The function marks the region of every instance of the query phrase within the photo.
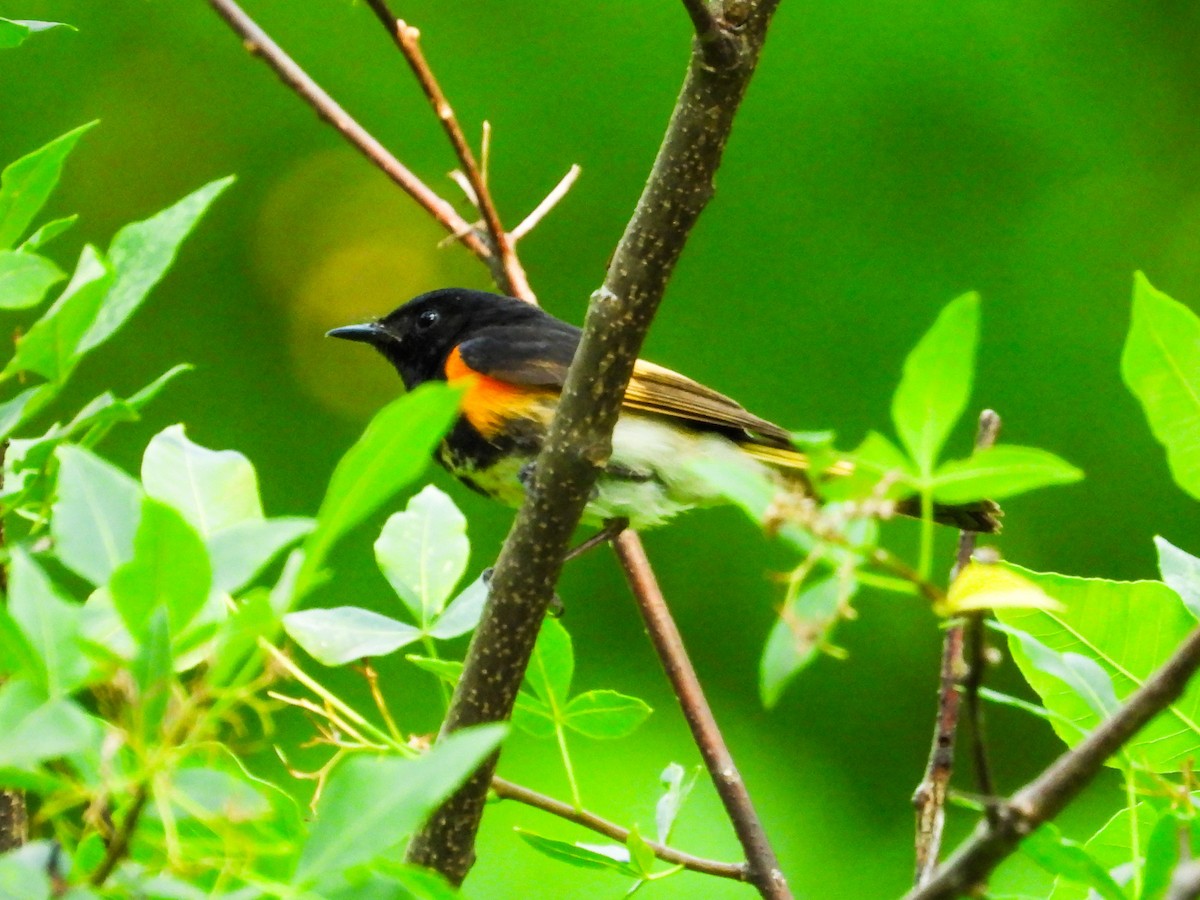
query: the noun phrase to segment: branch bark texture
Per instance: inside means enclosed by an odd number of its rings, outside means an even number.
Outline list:
[[[713,194],[713,183],[736,113],[754,71],[778,0],[747,3],[747,18],[737,33],[737,62],[719,70],[709,65],[698,43],[694,44],[685,82],[643,194],[610,263],[604,285],[593,294],[580,346],[568,373],[558,410],[537,463],[527,498],[505,542],[493,574],[489,600],[470,647],[442,733],[508,718],[559,574],[570,538],[611,451],[611,437],[626,386],[648,329],[691,229]],[[495,763],[493,758],[460,789],[412,840],[408,860],[436,869],[456,884],[464,878],[473,861],[474,842]]]
[[[949,900],[968,892],[984,880],[999,863],[1016,850],[1022,839],[1043,823],[1052,819],[1070,803],[1100,772],[1105,762],[1147,724],[1179,697],[1200,665],[1200,629],[1196,629],[1162,667],[1156,672],[1109,718],[1073,749],[1062,755],[1036,779],[1021,789],[1008,801],[997,806],[991,819],[982,820],[973,834],[935,873],[929,882],[906,895],[906,900]]]

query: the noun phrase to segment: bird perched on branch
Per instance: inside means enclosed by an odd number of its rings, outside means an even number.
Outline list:
[[[408,390],[436,379],[464,387],[461,415],[438,451],[439,461],[470,488],[513,506],[520,505],[582,332],[525,301],[474,290],[449,288],[420,295],[378,321],[332,329],[328,336],[370,344],[394,365]],[[633,528],[655,526],[687,509],[727,502],[725,497],[692,468],[691,462],[701,456],[762,469],[784,488],[810,493],[807,456],[793,448],[788,431],[751,413],[726,396],[666,368],[639,359],[627,389],[612,440],[612,452],[585,512],[585,518],[601,522],[626,519]],[[997,508],[990,500],[961,505],[934,504],[934,519],[939,522],[982,533],[998,531]],[[897,503],[901,514],[919,515],[919,504],[912,497]]]

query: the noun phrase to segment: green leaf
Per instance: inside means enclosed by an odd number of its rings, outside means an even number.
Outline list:
[[[1025,838],[1020,847],[1021,851],[1041,867],[1052,874],[1090,887],[1097,895],[1105,900],[1128,900],[1127,896],[1104,867],[1088,852],[1084,845],[1064,837],[1054,825],[1047,823]]]
[[[59,180],[64,162],[82,135],[97,123],[92,121],[69,132],[8,165],[0,175],[0,249],[8,249],[14,246],[44,205]]]
[[[1028,633],[999,622],[994,624],[995,629],[1010,637],[1010,646],[1015,642],[1022,657],[1041,674],[1055,678],[1070,689],[1086,704],[1092,715],[1090,720],[1068,719],[1062,712],[1046,718],[1055,726],[1065,725],[1069,733],[1082,737],[1094,725],[1112,715],[1120,706],[1111,677],[1097,662],[1079,653],[1056,651]],[[1013,653],[1016,660],[1018,651],[1014,648]]]
[[[452,686],[456,684],[463,671],[463,663],[459,661],[422,656],[418,654],[406,654],[405,658],[419,668],[432,674]]]
[[[317,660],[327,666],[336,666],[367,657],[387,655],[420,639],[422,633],[419,629],[369,610],[352,606],[343,606],[330,609],[312,609],[287,614],[283,619],[285,631],[307,652]]]
[[[271,815],[273,807],[248,779],[228,771],[207,766],[188,766],[174,771],[171,776],[171,786],[174,792],[187,799],[186,805],[176,805],[175,814],[180,820],[197,819],[223,824],[249,822]]]
[[[978,339],[980,299],[977,293],[967,293],[953,300],[943,311],[906,360],[901,381],[893,398],[892,417],[898,434],[922,475],[932,474],[938,457],[948,437],[965,410],[972,388]]]
[[[5,737],[0,743],[0,770],[31,771],[44,762],[82,752],[98,743],[101,732],[100,723],[67,697],[45,701],[30,690],[28,684],[17,679],[0,686],[0,731]]]
[[[258,638],[272,638],[280,623],[265,591],[254,592],[243,600],[226,620],[220,624],[210,661],[207,676],[209,683],[220,686],[234,676],[246,657],[257,650]]]
[[[571,639],[566,630],[557,619],[547,617],[543,622],[526,675],[526,681],[536,695],[557,711],[566,706],[574,670],[574,659]]]
[[[1047,486],[1073,483],[1083,478],[1083,472],[1051,453],[1035,448],[1010,445],[998,445],[974,452],[968,459],[950,461],[939,467],[932,482],[934,500],[946,503],[963,503],[983,499],[998,500]]]
[[[376,415],[358,440],[342,458],[335,469],[317,518],[317,526],[306,541],[304,566],[297,576],[296,600],[309,589],[328,551],[338,539],[385,503],[399,490],[416,479],[427,466],[431,455],[457,414],[460,391],[435,382],[426,384],[392,402]]]
[[[452,639],[473,630],[477,626],[489,594],[488,577],[485,572],[460,593],[444,610],[427,630],[429,636],[442,640]]]
[[[1158,900],[1165,896],[1174,872],[1180,860],[1181,835],[1191,835],[1194,820],[1185,819],[1173,810],[1167,809],[1155,824],[1147,841],[1142,877],[1142,891],[1138,900]]]
[[[878,432],[870,431],[858,448],[846,455],[846,459],[853,467],[847,475],[828,479],[821,487],[822,496],[829,501],[862,499],[880,494],[880,484],[886,480],[889,486],[881,493],[884,497],[894,499],[910,495],[917,480],[912,463],[898,447]]]
[[[87,245],[83,250],[72,278],[66,289],[50,308],[17,343],[17,352],[5,367],[3,374],[9,375],[22,371],[34,372],[55,383],[64,383],[81,357],[80,343],[84,334],[93,323],[113,282],[114,272],[94,247]]]
[[[505,725],[495,724],[458,731],[439,741],[428,753],[414,760],[390,756],[354,755],[340,764],[329,778],[317,807],[316,818],[297,865],[297,882],[308,886],[350,867],[367,862],[392,849],[413,830],[495,750],[506,733]]]
[[[466,534],[466,520],[450,498],[435,486],[429,484],[410,500],[405,510],[390,516],[374,546],[377,563],[388,581],[422,628],[426,629],[445,607],[446,601],[464,572],[470,549]]]
[[[68,695],[87,680],[90,666],[79,648],[80,623],[80,607],[63,599],[51,581],[33,559],[21,547],[12,547],[11,552],[9,583],[8,612],[26,637],[44,667],[38,670],[38,679],[51,699]]]
[[[203,539],[208,540],[221,530],[250,520],[259,521],[263,519],[257,476],[254,467],[244,455],[234,450],[214,451],[196,444],[187,438],[183,425],[176,424],[166,428],[151,440],[144,453],[141,470],[142,481],[147,494],[175,508],[193,526]]]
[[[640,699],[610,690],[596,690],[577,695],[567,704],[564,723],[576,732],[595,739],[613,739],[627,736],[637,729],[648,717],[652,711],[651,707]]]
[[[179,636],[205,604],[212,584],[212,574],[207,552],[200,537],[175,509],[150,497],[142,499],[140,520],[134,539],[134,556],[113,574],[109,586],[114,604],[130,633],[140,641],[146,637],[148,624],[154,610],[160,606],[166,608],[171,635]]]
[[[1137,272],[1134,278],[1132,319],[1122,356],[1122,374],[1127,386],[1141,404],[1155,438],[1165,447],[1171,472],[1177,484],[1195,498],[1200,499],[1200,320],[1190,309],[1154,288],[1143,273]]]
[[[1058,654],[1074,653],[1097,663],[1111,681],[1118,701],[1125,699],[1161,665],[1196,626],[1196,620],[1170,588],[1156,581],[1122,582],[1035,573],[1012,566],[1014,570],[1066,607],[1061,611],[1014,609],[996,609],[997,618],[1005,625],[1029,635]],[[1200,686],[1194,686],[1139,733],[1123,750],[1134,761],[1156,772],[1175,772],[1185,760],[1200,751]],[[1093,705],[1097,698],[1085,698],[1074,688],[1040,670],[1016,638],[1010,638],[1010,649],[1022,673],[1048,708],[1088,732],[1100,719]],[[1070,747],[1080,740],[1077,729],[1055,725],[1055,730]]]
[[[637,869],[640,875],[650,875],[653,870],[656,860],[653,850],[639,832],[636,825],[630,828],[625,847],[629,850],[631,864]]]
[[[40,400],[44,395],[45,385],[26,389],[7,401],[0,403],[0,440],[6,438],[29,416],[33,415],[40,404]],[[31,404],[36,409],[30,409]]]
[[[41,226],[17,248],[26,251],[37,251],[71,228],[79,219],[79,215],[76,214],[48,221]]]
[[[359,868],[344,874],[345,884],[333,885],[327,882],[322,885],[322,900],[458,900],[462,896],[437,873],[431,870],[389,859],[379,859],[367,870]]]
[[[1044,593],[1039,587],[1005,566],[979,562],[971,560],[959,573],[951,585],[944,601],[935,605],[935,612],[943,616],[952,616],[971,611],[993,610],[1003,608],[1027,608],[1062,611],[1062,604]]]
[[[608,870],[633,878],[639,878],[642,874],[629,863],[629,849],[616,845],[604,848],[608,853],[601,853],[598,849],[548,838],[520,828],[515,828],[517,835],[538,852],[551,858],[578,868]]]
[[[64,278],[64,273],[50,260],[33,252],[0,250],[0,309],[24,309],[34,307],[41,302],[49,288]]]
[[[285,549],[311,532],[315,524],[314,520],[301,517],[282,517],[278,518],[246,521],[223,529],[206,541],[212,564],[214,585],[219,589],[232,594],[242,589],[269,563]]]
[[[14,20],[0,17],[0,49],[11,49],[20,46],[31,35],[59,28],[65,28],[73,31],[77,30],[73,26],[59,22],[28,20]]]
[[[1200,560],[1175,546],[1161,536],[1156,536],[1154,540],[1158,552],[1159,568],[1163,581],[1177,593],[1194,616],[1200,619]]]
[[[45,683],[45,664],[9,611],[6,603],[0,603],[0,684],[5,677],[18,676],[25,676]]]
[[[549,705],[521,690],[517,695],[512,714],[512,721],[515,726],[536,739],[547,740],[555,737],[559,726],[555,723],[559,717]]]
[[[233,183],[233,177],[227,177],[209,183],[151,218],[125,226],[115,236],[106,255],[117,273],[116,280],[96,320],[83,339],[80,349],[85,352],[103,343],[125,323],[173,263],[179,246],[218,196]]]
[[[91,453],[76,447],[62,446],[55,452],[60,464],[57,485],[57,499],[53,507],[51,530],[59,559],[70,569],[97,586],[106,583],[114,570],[133,556],[133,540],[140,514],[141,491],[136,482],[120,470]]]
[[[765,707],[772,708],[778,701],[784,688],[798,673],[815,659],[823,646],[827,644],[832,630],[840,619],[843,606],[857,590],[857,583],[831,576],[809,584],[786,603],[768,638],[760,664],[760,696]]]
[[[171,634],[166,610],[160,605],[150,613],[145,629],[145,636],[130,669],[138,689],[138,701],[133,712],[141,721],[141,737],[151,745],[160,738],[160,732],[170,694],[170,687],[174,674],[174,661],[171,651]]]
[[[1123,807],[1083,844],[1089,854],[1120,883],[1129,884],[1133,873],[1131,862],[1135,857],[1142,857],[1146,852],[1149,838],[1160,815],[1149,802],[1141,802],[1133,808]],[[1060,878],[1056,882],[1048,900],[1095,900],[1096,894],[1083,885]],[[1131,846],[1132,836],[1135,832],[1138,837],[1138,847]]]
[[[689,779],[685,768],[677,763],[670,763],[659,776],[660,782],[666,790],[656,803],[655,819],[658,842],[665,844],[669,841],[676,819],[695,784],[699,771],[699,767],[695,767]]]

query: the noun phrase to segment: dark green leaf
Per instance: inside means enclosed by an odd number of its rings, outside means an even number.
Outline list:
[[[448,604],[445,609],[428,630],[429,636],[442,640],[454,638],[473,630],[478,623],[489,594],[487,579],[481,575]]]
[[[58,266],[48,259],[33,252],[0,250],[0,309],[27,309],[39,304],[51,286],[62,280],[65,276]]]
[[[842,606],[856,592],[856,583],[831,576],[811,583],[786,603],[767,640],[760,665],[760,696],[765,707],[770,708],[776,704],[786,684],[815,659],[841,617]]]
[[[285,631],[316,660],[328,666],[336,666],[367,657],[387,655],[420,639],[422,632],[414,627],[366,609],[350,606],[328,609],[312,609],[287,614],[283,619]]]
[[[564,723],[576,732],[595,739],[610,739],[628,736],[640,726],[652,712],[651,707],[639,698],[624,695],[612,690],[596,690],[577,695],[567,704]]]
[[[357,864],[367,863],[394,847],[414,829],[494,751],[506,733],[506,726],[497,724],[457,731],[437,743],[428,753],[414,760],[385,756],[355,755],[341,763],[328,780],[317,807],[316,818],[297,865],[297,881],[308,886]]]
[[[83,250],[72,278],[66,289],[45,314],[18,341],[16,353],[4,369],[5,376],[20,371],[34,372],[55,383],[64,383],[81,356],[80,343],[84,334],[93,322],[113,282],[113,271],[92,246],[86,245]]]
[[[78,214],[47,221],[42,225],[20,245],[19,249],[29,251],[37,251],[71,228],[79,219]]]
[[[394,590],[410,611],[423,630],[439,616],[465,569],[470,549],[466,534],[466,520],[448,496],[433,485],[428,485],[412,498],[404,511],[393,514],[387,521],[374,546],[377,563]]]
[[[395,400],[377,414],[356,443],[343,457],[335,469],[317,518],[318,524],[306,542],[304,564],[297,576],[295,595],[301,596],[310,588],[327,552],[340,537],[385,503],[401,488],[415,480],[426,468],[432,452],[456,416],[460,393],[441,383],[428,383]]]
[[[566,630],[557,619],[547,617],[543,622],[526,675],[526,681],[536,695],[559,713],[566,706],[574,670],[574,659],[571,639]]]
[[[206,541],[223,529],[248,521],[261,521],[263,516],[256,473],[253,466],[245,456],[234,450],[214,451],[196,444],[188,439],[183,426],[176,424],[162,431],[150,441],[143,456],[141,471],[143,485],[149,495],[175,508]]]
[[[233,594],[247,585],[261,570],[285,549],[309,533],[314,528],[314,520],[300,517],[282,517],[272,519],[250,520],[223,529],[208,540],[207,544],[213,568],[214,583],[217,588]]]
[[[8,611],[45,667],[37,678],[52,699],[70,694],[87,679],[90,668],[79,647],[81,607],[63,599],[51,581],[33,559],[21,547],[12,547],[10,561]]]
[[[6,603],[0,603],[0,682],[6,677],[21,675],[37,680],[45,681],[45,664],[9,611]]]
[[[998,445],[978,451],[967,459],[949,461],[938,468],[932,482],[935,500],[947,503],[963,503],[983,499],[1001,499],[1051,485],[1066,484],[1080,480],[1084,476],[1081,471],[1053,454],[1036,448],[1007,445]]]
[[[1128,696],[1160,666],[1196,626],[1196,620],[1172,590],[1159,582],[1120,582],[1037,573],[1011,567],[1064,605],[1064,610],[998,609],[995,614],[1002,623],[1035,638],[1059,655],[1074,653],[1099,665],[1113,685],[1117,702]],[[1125,745],[1124,752],[1135,762],[1157,772],[1173,771],[1200,751],[1200,687],[1194,686]],[[1010,639],[1010,648],[1023,674],[1037,692],[1045,706],[1086,731],[1099,721],[1096,708],[1110,701],[1091,695],[1083,695],[1058,677],[1043,673],[1027,654],[1020,639]],[[1056,732],[1071,746],[1079,742],[1079,730],[1055,725]]]
[[[92,122],[75,129],[8,165],[0,176],[0,249],[8,249],[14,246],[44,205],[58,182],[64,161],[84,133],[97,123]]]
[[[902,378],[893,399],[892,416],[898,435],[923,476],[933,474],[937,459],[948,437],[965,410],[972,388],[979,327],[980,297],[975,293],[968,293],[957,298],[948,305],[906,359]]]
[[[104,342],[124,324],[170,267],[181,244],[213,202],[234,181],[231,176],[209,183],[151,218],[124,227],[115,236],[106,256],[116,271],[116,281],[94,323],[83,339],[80,350],[87,351]]]
[[[1044,869],[1054,875],[1088,886],[1105,900],[1128,900],[1127,895],[1113,879],[1106,869],[1095,860],[1083,845],[1064,837],[1053,824],[1045,824],[1024,839],[1020,846],[1021,851]]]
[[[1154,540],[1158,552],[1159,568],[1163,581],[1177,593],[1194,616],[1200,619],[1200,560],[1175,546],[1162,537],[1156,536]]]
[[[113,574],[109,584],[114,604],[130,633],[140,640],[144,638],[152,611],[160,606],[166,608],[171,635],[179,636],[205,604],[212,584],[211,568],[203,542],[194,530],[175,509],[146,496],[142,501],[140,522],[135,536],[133,557]]]
[[[1154,288],[1142,272],[1137,272],[1134,280],[1132,318],[1122,357],[1122,373],[1127,386],[1141,404],[1154,436],[1165,447],[1171,471],[1177,484],[1195,498],[1200,499],[1200,320],[1190,309]]]
[[[629,877],[637,878],[641,875],[629,862],[629,850],[616,844],[608,849],[612,856],[587,847],[545,837],[532,832],[517,828],[516,833],[527,843],[537,851],[551,858],[579,868],[590,869],[610,870]]]
[[[89,452],[76,447],[62,446],[55,452],[60,464],[51,529],[59,559],[70,569],[96,585],[106,583],[114,570],[133,556],[133,541],[140,514],[141,491],[136,482],[118,469]]]

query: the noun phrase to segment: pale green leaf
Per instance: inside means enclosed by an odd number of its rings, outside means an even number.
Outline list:
[[[1194,616],[1200,619],[1200,560],[1170,543],[1164,538],[1156,536],[1154,540],[1158,552],[1159,568],[1163,581],[1177,593]]]
[[[898,434],[922,475],[932,474],[938,457],[948,437],[965,410],[972,388],[979,327],[980,297],[975,293],[967,293],[948,304],[906,359],[901,381],[893,398],[892,417]]]
[[[650,706],[640,699],[610,690],[594,690],[575,696],[566,706],[564,724],[576,732],[595,739],[609,739],[625,737],[632,733],[648,718],[652,711]]]
[[[5,18],[0,18],[0,49],[12,49],[18,47],[32,35],[60,28],[65,28],[72,31],[76,30],[73,26],[59,22],[31,20],[17,20]]]
[[[311,609],[287,614],[283,619],[286,632],[307,652],[317,660],[327,666],[336,666],[367,657],[387,655],[420,639],[422,633],[419,629],[369,610],[351,606],[343,606],[330,609]]]
[[[665,844],[669,841],[677,817],[695,784],[700,770],[696,767],[689,778],[683,766],[677,763],[670,763],[658,777],[665,790],[663,794],[656,803],[655,815],[656,831],[658,841]]]
[[[39,565],[21,547],[12,547],[9,578],[8,612],[29,642],[43,666],[37,674],[51,699],[69,695],[87,680],[90,667],[79,646],[81,607],[64,599]]]
[[[24,309],[34,307],[41,302],[49,288],[63,279],[65,275],[51,260],[32,252],[23,251],[0,250],[0,309]]]
[[[830,576],[810,583],[786,603],[767,640],[760,663],[760,695],[764,706],[771,709],[778,701],[784,688],[798,673],[815,659],[823,646],[828,643],[832,630],[840,619],[843,606],[857,589],[856,583]]]
[[[1073,483],[1084,477],[1081,471],[1053,454],[1041,449],[1011,445],[998,445],[974,452],[968,459],[950,461],[939,467],[932,481],[934,500],[952,504],[985,499],[998,500],[1047,486]]]
[[[526,681],[536,695],[558,712],[567,705],[574,668],[574,658],[571,639],[566,630],[557,619],[547,617],[543,622],[526,675]]]
[[[633,878],[639,878],[641,873],[630,864],[628,849],[617,845],[605,849],[609,852],[602,853],[597,849],[549,838],[518,828],[515,833],[535,850],[551,858],[579,868],[607,870]]]
[[[19,249],[29,251],[37,251],[71,228],[72,228],[80,217],[76,214],[51,220],[43,224],[20,245]]]
[[[387,521],[374,546],[376,558],[381,571],[422,628],[426,630],[445,608],[446,602],[465,569],[470,550],[466,534],[466,520],[450,498],[435,486],[428,485],[412,498],[404,511],[393,514]]]
[[[214,585],[219,589],[232,594],[242,589],[269,563],[285,549],[312,531],[315,520],[301,517],[282,517],[273,519],[250,520],[224,528],[206,541],[213,568]]]
[[[442,640],[454,638],[473,630],[477,625],[489,595],[488,576],[484,573],[467,587],[448,604],[443,612],[427,630],[429,636]]]
[[[64,162],[82,135],[97,123],[92,121],[69,132],[8,165],[0,176],[0,250],[13,247],[45,204],[59,180]]]

